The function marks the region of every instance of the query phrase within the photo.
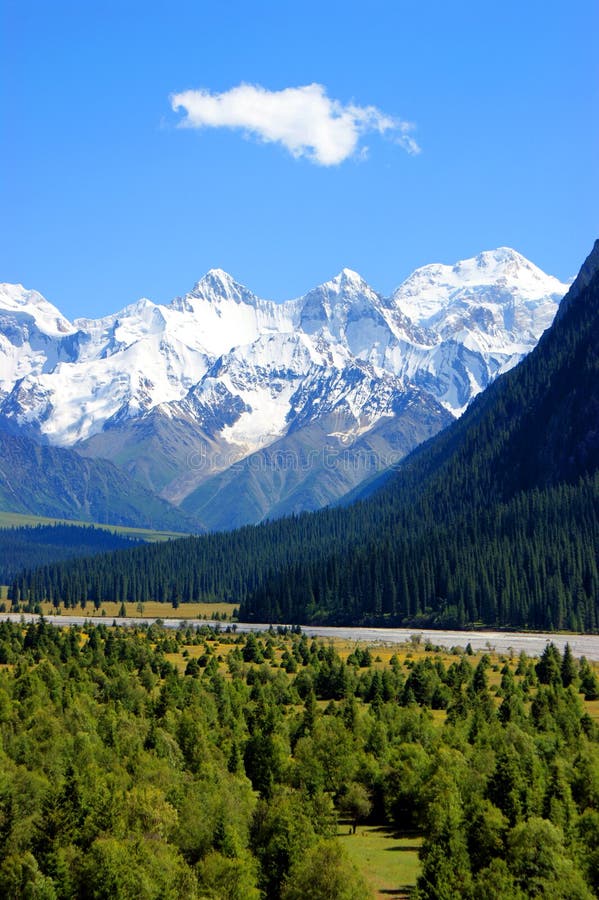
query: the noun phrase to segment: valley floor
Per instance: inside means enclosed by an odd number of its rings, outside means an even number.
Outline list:
[[[373,644],[400,644],[412,641],[415,635],[422,642],[449,649],[453,647],[466,648],[469,644],[474,651],[489,650],[516,655],[524,651],[530,656],[540,656],[548,643],[553,643],[562,652],[567,643],[576,657],[584,656],[590,660],[599,661],[599,635],[593,634],[537,632],[462,631],[418,629],[316,626],[304,625],[301,630],[309,637],[317,637]],[[234,607],[230,604],[200,604],[202,610],[199,614],[195,605],[190,605],[189,611],[192,615],[186,616],[186,606],[180,606],[175,617],[170,606],[165,607],[169,612],[168,618],[160,615],[160,604],[147,604],[148,615],[129,615],[125,617],[114,615],[109,611],[105,617],[93,614],[93,610],[81,615],[44,615],[48,622],[61,626],[80,625],[90,621],[104,621],[106,625],[114,623],[120,626],[150,624],[159,617],[164,627],[172,629],[180,627],[182,622],[193,627],[208,624],[228,626],[227,618]],[[235,623],[231,626],[239,633],[262,632],[271,628],[270,623]],[[0,613],[0,619],[19,621],[23,615],[26,622],[38,620],[37,614]],[[292,629],[293,625],[278,625],[275,627]],[[221,620],[213,619],[217,611]]]

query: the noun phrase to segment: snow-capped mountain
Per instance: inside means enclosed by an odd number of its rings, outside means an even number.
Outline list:
[[[78,319],[71,325],[40,295],[17,286],[4,285],[0,300],[0,396],[6,396],[3,412],[22,423],[35,424],[51,443],[68,447],[96,433],[109,423],[141,415],[159,404],[181,400],[222,354],[234,345],[246,343],[265,333],[290,330],[289,308],[260,300],[220,270],[212,270],[185,296],[164,307],[144,298],[115,314],[98,320]]]
[[[511,331],[514,324],[509,318],[508,312],[511,308],[521,314],[521,331],[527,328],[536,330],[539,323],[544,331],[553,320],[555,298],[562,296],[567,286],[545,273],[513,249],[502,247],[492,251],[486,251],[473,258],[461,261],[452,266],[439,264],[427,265],[416,270],[392,294],[392,301],[414,321],[433,328],[438,333],[442,333],[446,321],[454,312],[470,306],[487,308],[496,314],[498,309],[506,309],[505,331]]]
[[[39,294],[14,284],[0,286],[0,413],[52,445],[75,447],[85,454],[109,457],[177,503],[210,479],[270,446],[285,448],[284,441],[318,424],[318,441],[345,451],[376,429],[378,447],[385,431],[397,458],[444,425],[496,376],[517,363],[536,343],[553,318],[567,285],[544,273],[513,250],[501,248],[452,265],[430,265],[417,270],[388,298],[379,295],[356,273],[348,269],[299,298],[279,304],[259,298],[220,269],[210,270],[187,295],[162,306],[145,298],[102,320],[78,319],[70,323]],[[414,423],[417,412],[428,423],[424,432]],[[302,500],[295,498],[292,509],[302,508]],[[202,465],[190,463],[191,457],[204,459]],[[410,428],[400,422],[407,415]]]
[[[35,291],[27,291],[20,285],[0,284],[0,398],[12,389],[18,380],[31,374],[39,375],[43,372],[52,370],[58,363],[61,350],[68,355],[68,343],[65,339],[75,332],[74,328],[53,305]]]

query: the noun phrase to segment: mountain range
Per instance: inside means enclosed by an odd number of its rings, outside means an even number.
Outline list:
[[[18,438],[54,452],[54,465],[75,450],[77,468],[87,457],[86,472],[111,465],[123,481],[118,490],[136,494],[135,525],[141,521],[146,500],[160,498],[161,525],[182,530],[221,529],[321,507],[339,500],[378,472],[396,464],[416,446],[450,424],[486,386],[524,357],[551,323],[568,285],[544,273],[511,248],[500,248],[452,265],[429,265],[416,270],[390,297],[383,297],[349,269],[297,299],[277,304],[257,297],[220,269],[210,270],[189,293],[165,306],[143,299],[110,317],[69,321],[40,294],[17,285],[0,285],[0,429],[4,442]],[[77,519],[97,515],[93,507],[76,501]],[[5,482],[0,471],[0,503],[10,506]],[[20,504],[36,512],[34,495]],[[51,515],[52,500],[47,496],[43,512]]]
[[[266,622],[432,626],[471,626],[598,631],[599,625],[599,267],[599,240],[561,305],[558,316],[532,352],[475,398],[461,418],[411,453],[362,501],[232,531],[184,539],[56,565],[18,577],[11,588],[12,602],[37,602],[45,597],[74,604],[93,598],[139,601],[151,598],[171,602],[229,600],[239,603],[241,620]]]

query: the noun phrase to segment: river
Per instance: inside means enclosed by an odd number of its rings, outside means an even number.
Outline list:
[[[309,637],[334,638],[371,644],[400,644],[411,640],[414,635],[420,635],[423,642],[427,641],[445,648],[459,647],[464,649],[469,643],[474,651],[491,649],[504,654],[512,652],[515,656],[523,650],[530,656],[539,656],[548,642],[552,642],[562,651],[568,642],[575,657],[585,656],[591,660],[599,661],[599,635],[482,631],[461,631],[422,629],[307,626],[302,626],[302,631]],[[45,621],[58,626],[81,625],[88,623],[127,626],[154,623],[156,619],[131,617],[114,619],[97,616],[50,615],[45,617]],[[208,625],[225,629],[228,623],[194,619],[180,619],[164,618],[160,620],[165,628],[175,629],[188,626],[195,627]],[[268,623],[261,624],[236,623],[234,627],[238,633],[265,631],[270,627]],[[39,616],[32,614],[2,613],[0,619],[4,620],[33,622],[38,621]]]

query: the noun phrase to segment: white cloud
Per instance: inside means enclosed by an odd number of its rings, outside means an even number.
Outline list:
[[[174,111],[184,110],[185,116],[179,123],[181,127],[200,128],[240,128],[264,141],[281,143],[295,157],[305,157],[322,166],[338,165],[356,152],[361,137],[368,132],[375,132],[392,137],[410,154],[421,152],[419,146],[411,136],[412,124],[386,114],[373,106],[362,107],[352,104],[345,105],[328,97],[322,85],[314,84],[277,91],[270,91],[258,85],[242,84],[228,91],[216,94],[206,90],[190,90],[172,95],[170,99]]]

